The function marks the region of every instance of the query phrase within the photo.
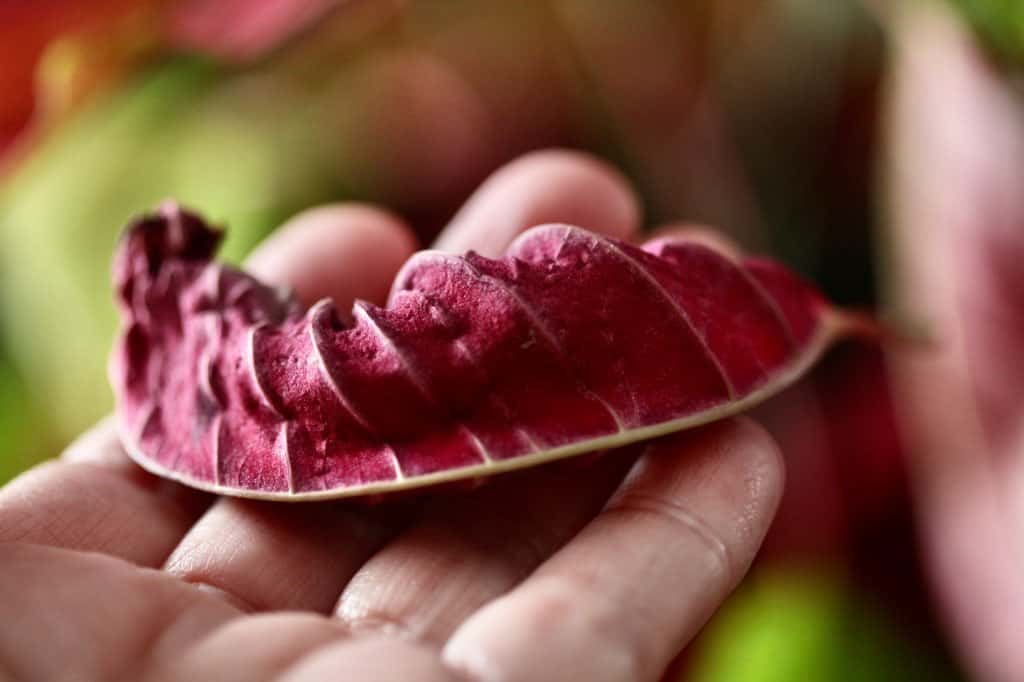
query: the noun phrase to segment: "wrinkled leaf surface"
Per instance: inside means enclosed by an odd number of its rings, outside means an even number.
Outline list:
[[[287,294],[212,260],[221,236],[196,217],[170,204],[128,227],[115,260],[115,282],[123,328],[110,364],[123,442],[142,467],[192,486],[240,496],[298,500],[382,493],[463,479],[473,479],[583,453],[615,447],[709,422],[741,411],[794,381],[847,326],[846,317],[828,306],[814,290],[777,264],[763,259],[742,260],[686,240],[659,240],[637,247],[564,225],[539,226],[523,234],[500,260],[427,251],[412,256],[397,276],[386,308],[359,301],[344,319],[328,299],[305,311]]]

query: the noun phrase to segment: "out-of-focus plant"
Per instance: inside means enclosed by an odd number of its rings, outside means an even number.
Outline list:
[[[0,69],[0,173],[30,151],[34,140],[45,136],[73,111],[99,92],[113,88],[122,77],[154,52],[158,45],[156,13],[166,0],[82,0],[42,0],[31,3],[6,3],[0,6],[0,39],[5,47],[5,56]]]
[[[687,679],[693,682],[788,682],[792,680],[828,680],[832,682],[928,680],[935,682],[951,682],[958,678],[927,649],[908,647],[906,633],[900,630],[880,605],[832,568],[776,567],[756,573],[723,609],[704,636],[704,648]]]
[[[860,680],[961,679],[957,668],[945,654],[924,586],[911,517],[912,505],[890,383],[880,348],[857,343],[841,346],[808,378],[758,409],[754,414],[777,438],[787,463],[787,489],[772,529],[750,574],[721,614],[709,624],[677,679],[712,682],[741,679],[753,682],[794,679]]]
[[[959,9],[981,37],[982,41],[994,50],[998,57],[1014,67],[1024,67],[1024,3],[1019,0],[952,0],[953,4]]]
[[[612,0],[551,0],[537,3],[287,0],[143,2],[128,13],[141,29],[126,40],[121,9],[98,21],[100,42],[82,37],[38,48],[27,60],[52,113],[9,168],[0,191],[0,320],[10,371],[0,370],[0,439],[27,432],[29,438],[0,458],[10,472],[31,456],[49,455],[109,407],[104,367],[115,320],[109,301],[108,264],[116,234],[129,215],[171,195],[232,226],[228,250],[235,259],[289,213],[318,202],[348,199],[379,201],[405,214],[425,239],[437,231],[464,196],[490,169],[528,149],[559,144],[589,149],[611,159],[641,188],[649,223],[680,219],[712,223],[758,251],[770,247],[844,303],[874,301],[872,242],[878,109],[887,49],[883,33],[856,0],[727,0],[619,2]],[[930,650],[935,633],[918,637],[893,614],[907,605],[892,594],[921,592],[910,576],[896,589],[876,577],[859,580],[864,559],[881,546],[898,562],[914,563],[909,533],[890,538],[883,530],[905,524],[908,513],[901,458],[891,442],[890,413],[864,413],[862,405],[888,405],[877,353],[866,360],[840,357],[791,395],[790,409],[762,413],[789,454],[789,490],[761,566],[732,609],[709,630],[706,654],[696,652],[701,679],[726,679],[752,670],[741,656],[747,650],[762,679],[823,678],[850,655],[871,659],[845,679],[894,679],[888,671],[920,671],[899,658]]]
[[[237,257],[276,223],[298,208],[330,196],[325,187],[333,177],[322,170],[312,127],[306,125],[307,111],[287,107],[287,98],[270,98],[240,82],[233,88],[219,87],[220,75],[215,66],[183,58],[151,69],[136,86],[94,105],[38,145],[31,156],[10,176],[0,199],[4,330],[11,350],[32,391],[48,405],[46,416],[64,439],[102,415],[109,403],[104,366],[114,320],[109,298],[108,262],[117,232],[131,214],[151,206],[169,194],[204,207],[220,220],[229,220],[235,228],[227,250]]]
[[[28,445],[42,441],[41,445],[52,447],[58,444],[45,435],[40,417],[41,408],[28,398],[25,383],[12,366],[6,354],[0,354],[0,439],[0,445],[5,449],[0,456],[0,481],[6,481],[33,463],[30,455],[35,451]]]
[[[995,62],[966,24],[945,3],[893,3],[888,14],[896,48],[889,88],[885,174],[890,228],[888,286],[891,303],[925,321],[937,342],[929,349],[894,346],[891,353],[911,468],[921,542],[939,611],[969,671],[980,680],[1024,680],[1024,655],[1017,632],[1024,613],[1024,545],[1021,540],[1021,483],[1024,479],[1024,370],[1020,359],[1024,341],[1024,234],[1024,101],[1013,75]]]

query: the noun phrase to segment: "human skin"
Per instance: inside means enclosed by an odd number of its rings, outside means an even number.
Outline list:
[[[14,679],[293,680],[347,679],[488,680],[656,680],[747,571],[776,509],[785,477],[777,448],[762,430],[747,420],[731,420],[578,463],[546,467],[504,477],[474,491],[362,507],[345,503],[282,505],[211,497],[152,477],[128,461],[107,421],[82,437],[58,459],[31,470],[0,490],[0,672]],[[619,238],[631,238],[640,226],[634,192],[618,174],[591,158],[567,152],[545,152],[525,157],[500,170],[471,198],[437,242],[444,250],[498,253],[517,232],[539,222],[568,222]],[[356,297],[381,302],[396,270],[416,247],[409,228],[388,212],[367,206],[340,205],[317,208],[292,219],[251,256],[247,268],[263,279],[291,286],[305,303],[329,295],[345,310]]]

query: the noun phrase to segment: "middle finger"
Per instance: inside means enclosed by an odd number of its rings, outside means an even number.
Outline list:
[[[428,508],[415,524],[379,552],[350,580],[339,601],[336,613],[354,629],[392,629],[440,645],[460,622],[484,603],[511,588],[572,537],[597,513],[634,460],[626,453],[615,453],[585,468],[573,462],[510,476],[471,495],[442,501]],[[531,154],[498,171],[469,202],[438,242],[441,247],[458,250],[474,249],[489,255],[498,253],[519,232],[539,222],[567,222],[622,239],[636,234],[639,210],[633,193],[623,177],[600,161],[578,153],[555,151]]]

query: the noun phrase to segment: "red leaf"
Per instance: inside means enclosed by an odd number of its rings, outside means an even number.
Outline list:
[[[387,308],[357,302],[351,327],[342,323],[332,302],[324,299],[305,312],[289,296],[210,259],[221,236],[196,217],[170,205],[130,226],[117,255],[114,275],[124,323],[111,366],[124,445],[144,468],[193,486],[241,496],[283,499],[309,499],[379,493],[489,475],[645,439],[712,421],[745,409],[794,381],[849,324],[851,318],[828,307],[815,291],[775,263],[764,260],[735,261],[707,247],[683,240],[659,240],[640,248],[563,225],[537,227],[522,235],[501,260],[424,251],[410,259],[396,278]]]

